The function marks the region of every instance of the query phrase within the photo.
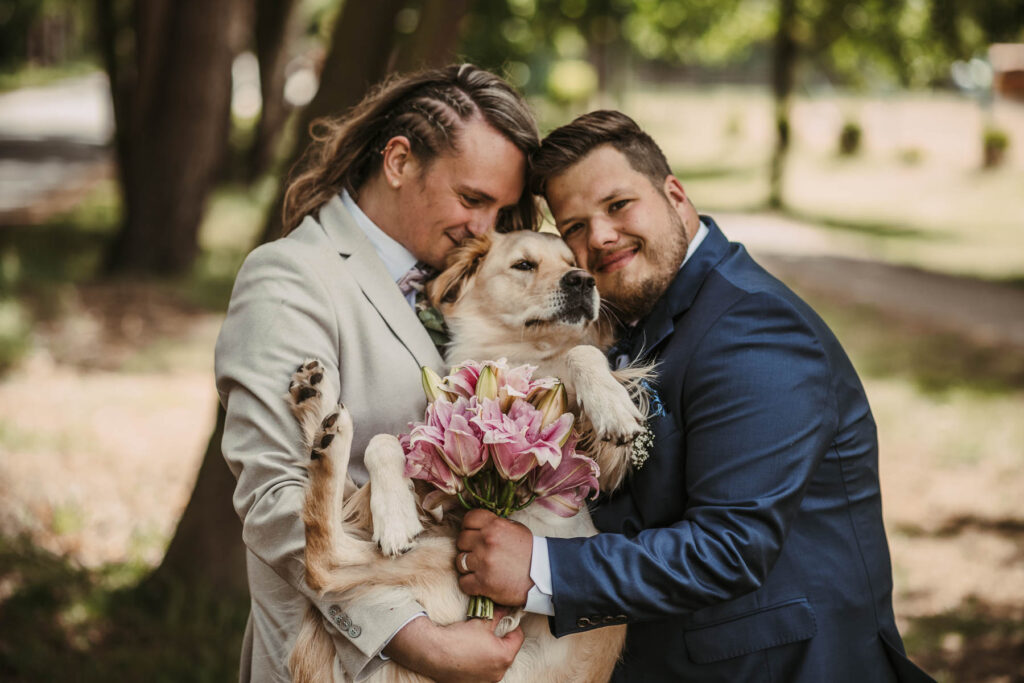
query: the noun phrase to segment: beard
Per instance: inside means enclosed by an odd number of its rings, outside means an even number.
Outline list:
[[[666,206],[666,216],[671,228],[665,232],[666,237],[655,242],[645,242],[637,256],[644,259],[645,263],[637,264],[643,267],[634,269],[626,268],[615,272],[598,288],[604,300],[622,316],[622,322],[631,323],[646,316],[674,279],[687,253],[689,242],[682,218],[670,206]]]

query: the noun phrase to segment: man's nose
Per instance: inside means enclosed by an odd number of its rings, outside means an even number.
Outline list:
[[[588,239],[590,248],[601,249],[615,244],[619,238],[619,233],[612,222],[601,218],[598,218],[591,221]]]
[[[498,215],[498,210],[494,209],[492,210],[477,210],[472,213],[467,224],[467,228],[473,236],[479,236],[489,232],[495,228]]]

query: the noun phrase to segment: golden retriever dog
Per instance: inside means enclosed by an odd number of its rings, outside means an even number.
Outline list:
[[[599,299],[592,276],[577,267],[571,252],[557,236],[526,231],[475,238],[452,253],[446,269],[428,285],[427,295],[444,316],[452,337],[445,356],[447,361],[508,359],[509,366],[536,365],[535,377],[554,376],[563,381],[582,436],[577,449],[598,461],[602,491],[617,489],[628,471],[632,440],[643,430],[645,417],[639,383],[646,369],[612,372],[599,345]],[[346,478],[353,427],[348,412],[325,395],[320,363],[311,359],[294,374],[289,392],[293,412],[301,424],[310,454],[310,482],[305,505],[307,583],[316,590],[386,602],[395,590],[410,591],[435,623],[448,624],[465,619],[469,599],[459,588],[454,564],[460,511],[423,510],[419,502],[429,485],[404,479],[404,451],[395,435],[376,435],[364,452],[370,483],[358,490]],[[521,623],[527,638],[504,680],[511,683],[608,680],[624,642],[625,626],[612,626],[555,639],[544,616],[519,611],[498,620],[495,631],[501,636]],[[330,681],[334,648],[319,611],[310,607],[289,662],[295,682]],[[597,533],[585,508],[567,520],[535,504],[512,515],[535,534],[551,537],[582,537]],[[372,681],[422,681],[426,679],[390,662],[375,673]]]

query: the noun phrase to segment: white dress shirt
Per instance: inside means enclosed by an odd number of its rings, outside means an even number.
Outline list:
[[[356,203],[347,190],[343,190],[340,196],[343,203],[370,241],[389,274],[396,283],[417,264],[417,260],[405,247],[382,230],[370,219]],[[410,304],[415,310],[415,292],[406,296]]]

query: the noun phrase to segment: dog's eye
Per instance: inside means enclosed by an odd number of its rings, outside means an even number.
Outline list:
[[[537,264],[533,262],[526,259],[522,259],[512,264],[511,268],[523,271],[527,271],[534,270]]]

